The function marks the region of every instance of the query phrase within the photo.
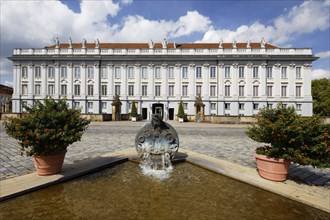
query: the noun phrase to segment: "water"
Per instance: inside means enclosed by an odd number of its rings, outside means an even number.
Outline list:
[[[112,219],[149,219],[153,220],[172,219],[213,219],[256,219],[330,219],[329,213],[324,212],[234,180],[190,164],[186,162],[173,165],[174,169],[168,174],[169,178],[159,179],[153,176],[144,175],[139,165],[131,162],[126,163],[62,184],[60,184],[0,203],[0,219]]]
[[[148,176],[153,177],[161,181],[163,181],[169,178],[173,170],[173,166],[171,165],[162,169],[155,169],[152,167],[146,164],[141,164],[140,166],[142,170],[143,175],[144,175]]]

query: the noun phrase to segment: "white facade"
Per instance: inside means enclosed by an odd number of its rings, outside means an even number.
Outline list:
[[[251,116],[258,113],[258,109],[266,106],[273,107],[280,102],[285,105],[295,107],[298,113],[304,116],[312,116],[311,77],[311,63],[317,58],[313,56],[311,49],[278,48],[268,44],[254,43],[252,47],[247,44],[183,44],[177,45],[173,43],[169,44],[160,44],[59,44],[52,47],[41,49],[15,49],[12,58],[14,79],[13,112],[19,113],[23,111],[22,104],[32,104],[37,100],[41,100],[49,95],[55,98],[66,97],[70,106],[82,108],[82,113],[100,114],[104,113],[111,114],[114,95],[118,94],[122,103],[121,114],[129,114],[132,102],[137,102],[138,113],[147,119],[158,110],[163,115],[165,120],[174,118],[178,111],[178,102],[183,101],[186,115],[195,115],[194,105],[196,97],[200,94],[205,105],[205,115],[212,115]]]

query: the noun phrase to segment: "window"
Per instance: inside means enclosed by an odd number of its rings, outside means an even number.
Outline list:
[[[76,66],[77,67],[75,67],[74,78],[78,79],[76,78],[80,78],[80,67]]]
[[[54,78],[54,67],[49,67],[48,70],[48,78],[52,78],[50,79]]]
[[[94,91],[94,86],[92,85],[88,85],[88,89],[87,93],[88,91],[87,95],[92,96],[90,95],[94,95],[93,89]]]
[[[272,67],[267,67],[266,70],[266,75],[268,79],[271,79],[272,77]]]
[[[301,111],[302,110],[301,106],[302,108],[302,104],[296,104],[296,109],[297,111]]]
[[[67,95],[67,85],[61,85],[61,95],[63,96]]]
[[[239,103],[239,110],[244,110],[244,105],[245,107],[244,103]]]
[[[174,79],[174,68],[173,67],[169,67],[168,72],[169,76],[168,74],[169,78],[170,79]]]
[[[120,67],[115,67],[115,77],[116,79],[120,79],[121,77],[121,71]]]
[[[134,96],[134,85],[129,85],[128,88],[128,95],[130,96]]]
[[[202,86],[201,85],[197,85],[196,88],[196,96],[198,96],[202,94]]]
[[[225,110],[230,110],[230,103],[225,103]]]
[[[296,67],[296,79],[301,79],[301,67]]]
[[[226,85],[225,88],[225,96],[230,96],[230,85]]]
[[[142,85],[142,96],[147,96],[147,85]]]
[[[215,85],[211,85],[210,88],[210,96],[216,96],[216,86]]]
[[[102,109],[107,109],[107,102],[103,102],[101,103]]]
[[[101,94],[102,96],[106,96],[107,94],[107,85],[101,85]]]
[[[258,94],[259,86],[253,86],[253,95],[254,97],[258,97]]]
[[[120,94],[120,85],[115,85],[115,94],[119,96]]]
[[[254,103],[253,105],[253,109],[256,110],[260,109],[259,108],[259,104],[258,103]]]
[[[267,96],[271,97],[272,95],[272,86],[267,86],[266,91]]]
[[[89,110],[93,109],[93,102],[89,102],[87,103],[88,107]]]
[[[156,67],[155,70],[155,77],[156,79],[160,79],[161,77],[161,71],[160,67]]]
[[[244,78],[244,67],[239,67],[239,78]]]
[[[27,68],[25,65],[23,68],[22,66],[22,78],[27,78],[28,77],[28,73]]]
[[[142,79],[147,79],[148,77],[148,71],[147,67],[142,67]]]
[[[22,94],[25,95],[28,93],[28,86],[25,84],[23,84],[22,87]]]
[[[94,68],[92,67],[88,67],[88,79],[93,79],[94,77]]]
[[[244,96],[244,87],[245,86],[241,85],[239,87],[239,96],[242,96],[240,97]]]
[[[128,70],[128,78],[130,79],[134,79],[134,68],[133,67],[129,67]]]
[[[253,78],[259,78],[258,71],[259,73],[259,68],[257,67],[253,67]]]
[[[66,66],[62,66],[61,69],[61,78],[67,78],[67,67]]]
[[[225,67],[225,78],[230,78],[230,67]]]
[[[41,78],[41,70],[39,66],[37,67],[35,67],[35,78]]]
[[[155,96],[160,96],[161,90],[161,86],[160,85],[156,85],[155,88]]]
[[[287,86],[281,86],[281,95],[282,97],[286,97],[287,95]]]
[[[38,84],[36,84],[35,87],[35,95],[40,95],[41,93],[41,89],[40,91],[41,86]]]
[[[210,78],[216,78],[216,68],[214,67],[210,67]]]
[[[80,106],[80,102],[74,102],[73,108],[74,107],[76,109],[78,109]]]
[[[267,108],[270,109],[272,109],[273,104],[267,104]]]
[[[48,95],[53,95],[54,93],[54,86],[55,85],[51,84],[49,85],[48,86]]]
[[[216,103],[211,103],[211,110],[216,110]]]
[[[282,104],[282,107],[285,108],[287,107],[287,104]]]
[[[183,85],[182,88],[182,96],[187,96],[188,94],[187,95],[188,91],[187,93],[188,87],[187,85]]]
[[[188,67],[182,67],[182,78],[187,78],[188,76]]]
[[[296,86],[296,97],[301,97],[301,86]]]
[[[74,95],[75,95],[79,96],[80,94],[80,85],[74,85]]]
[[[102,67],[101,70],[101,78],[103,79],[107,79],[108,75],[108,71],[106,67]]]
[[[282,79],[286,79],[287,77],[287,67],[282,67],[281,70],[281,77]]]
[[[183,103],[183,107],[185,111],[186,110],[188,109],[188,103]]]
[[[196,78],[202,78],[202,67],[196,67]]]
[[[174,85],[169,85],[169,96],[174,96]]]

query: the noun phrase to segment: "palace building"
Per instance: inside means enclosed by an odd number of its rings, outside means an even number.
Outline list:
[[[82,43],[61,43],[57,40],[54,45],[39,49],[14,49],[13,54],[9,59],[13,61],[14,91],[12,98],[12,109],[14,113],[24,113],[23,104],[33,105],[36,100],[41,100],[50,96],[56,99],[66,96],[68,104],[72,107],[82,109],[82,113],[89,114],[115,114],[114,110],[125,116],[130,113],[132,104],[134,102],[142,119],[150,119],[151,115],[156,113],[162,115],[164,120],[173,120],[178,111],[178,105],[182,100],[185,113],[189,116],[205,115],[234,116],[251,116],[257,114],[260,108],[267,107],[275,107],[279,102],[283,105],[295,107],[296,111],[303,116],[312,116],[311,75],[312,62],[317,59],[310,48],[280,48],[265,42],[229,43],[170,43],[166,39],[159,43],[102,43],[98,41],[88,44],[85,39]],[[115,110],[115,103],[120,102],[119,109]]]

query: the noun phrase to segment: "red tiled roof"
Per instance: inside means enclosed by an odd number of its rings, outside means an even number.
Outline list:
[[[100,43],[99,45],[101,49],[148,49],[149,47],[148,43]],[[189,49],[215,49],[219,48],[219,43],[176,43],[176,48]],[[247,43],[236,43],[236,47],[239,49],[247,48]],[[231,43],[223,43],[222,46],[224,49],[228,49],[233,48],[233,44]],[[77,49],[82,48],[82,43],[72,43],[72,48]],[[261,48],[261,43],[250,43],[251,48]],[[271,44],[266,43],[265,46],[266,49],[270,49],[279,48]],[[69,48],[69,43],[60,43],[60,48],[66,49]],[[87,43],[86,48],[90,49],[95,48],[95,43]],[[162,44],[160,43],[155,43],[154,46],[155,49],[160,49],[162,48]],[[168,49],[174,49],[174,43],[168,43],[167,46]],[[50,46],[45,47],[49,49],[54,49],[56,45],[52,45]]]

